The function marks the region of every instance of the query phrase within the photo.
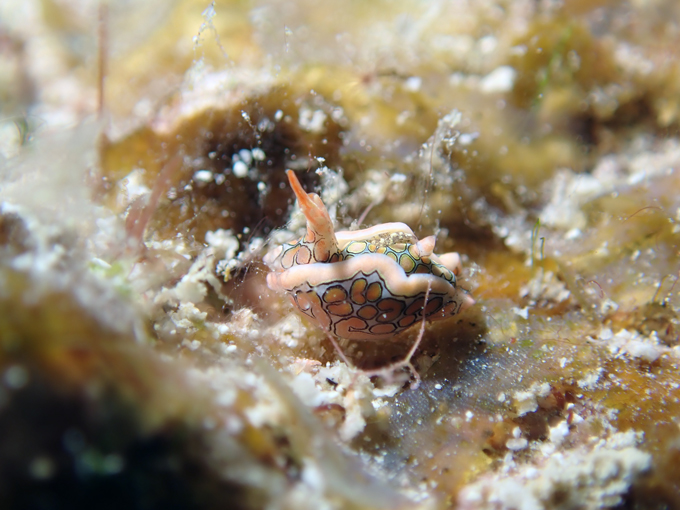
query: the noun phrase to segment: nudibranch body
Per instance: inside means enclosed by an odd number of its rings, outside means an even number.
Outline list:
[[[435,321],[455,315],[475,302],[468,293],[457,286],[456,276],[460,270],[460,259],[457,253],[433,254],[435,239],[432,235],[419,241],[410,228],[402,223],[388,223],[361,230],[334,232],[333,225],[326,208],[317,194],[304,192],[293,170],[287,170],[288,179],[307,221],[307,232],[300,240],[277,247],[263,258],[272,271],[267,276],[268,286],[273,290],[286,293],[297,309],[327,331],[341,338],[356,340],[378,340],[392,337],[424,318]]]

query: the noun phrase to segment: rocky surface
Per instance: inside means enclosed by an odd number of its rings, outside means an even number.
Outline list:
[[[680,62],[677,55],[680,8],[671,0],[629,2],[531,1],[318,3],[309,1],[219,2],[211,5],[187,1],[120,4],[56,1],[0,4],[0,438],[0,499],[3,508],[503,508],[659,508],[680,506],[678,470],[680,402],[678,296]],[[462,282],[478,303],[460,316],[428,326],[413,362],[423,382],[411,391],[406,370],[370,377],[365,371],[399,360],[418,335],[417,327],[391,342],[341,344],[354,367],[340,361],[327,338],[266,287],[262,256],[268,249],[299,234],[304,224],[284,179],[288,167],[298,171],[306,190],[317,190],[341,229],[403,220],[420,236],[437,235],[437,252],[458,251],[464,256]]]

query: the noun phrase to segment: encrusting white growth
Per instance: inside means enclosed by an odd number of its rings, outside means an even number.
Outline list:
[[[513,468],[513,472],[508,473],[504,470],[486,475],[461,490],[458,500],[458,507],[464,510],[472,509],[515,510],[537,510],[554,507],[555,501],[560,501],[559,508],[583,508],[592,509],[610,507],[620,504],[635,478],[651,466],[651,455],[636,448],[639,436],[633,430],[622,433],[615,433],[610,438],[598,442],[593,445],[551,454],[543,460]],[[559,431],[551,431],[551,438],[558,442],[565,431],[562,427]]]
[[[662,344],[659,339],[656,331],[652,331],[649,336],[644,336],[635,331],[631,331],[626,329],[622,329],[615,334],[608,328],[603,328],[598,335],[597,339],[604,342],[610,352],[617,358],[622,357],[644,361],[650,363],[654,362],[664,355],[671,355],[677,357],[680,355],[678,348],[671,348]]]
[[[550,391],[550,385],[547,383],[540,383],[536,382],[526,391],[517,391],[513,396],[516,411],[519,417],[528,413],[535,412],[538,408],[537,398],[542,398],[547,396]]]

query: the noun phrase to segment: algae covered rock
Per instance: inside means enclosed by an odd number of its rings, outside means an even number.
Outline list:
[[[677,464],[679,431],[678,248],[680,140],[678,133],[677,5],[673,2],[534,2],[494,0],[457,3],[381,2],[334,5],[309,1],[216,2],[208,6],[187,0],[172,3],[144,2],[132,9],[112,1],[98,9],[74,2],[29,2],[24,19],[12,1],[0,8],[0,111],[0,453],[0,501],[3,508],[537,508],[674,507],[680,505]],[[340,342],[347,364],[324,333],[266,285],[265,252],[305,232],[284,174],[295,169],[306,191],[319,193],[339,231],[401,220],[420,238],[435,235],[438,252],[458,251],[464,258],[460,283],[478,304],[453,318],[379,342]],[[413,391],[407,370],[383,370],[402,358],[416,339],[423,340],[410,361],[423,382]]]

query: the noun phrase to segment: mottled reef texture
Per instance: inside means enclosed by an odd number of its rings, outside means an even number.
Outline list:
[[[310,0],[201,3],[193,0],[122,3],[23,0],[0,2],[0,507],[10,509],[109,508],[375,509],[416,508],[523,509],[680,508],[680,300],[678,296],[680,213],[680,5],[674,0],[541,0],[315,2]],[[284,176],[286,169],[296,169],[305,189],[318,191],[341,229],[402,220],[421,237],[435,233],[438,252],[457,251],[463,255],[462,283],[478,302],[463,314],[429,326],[413,361],[423,383],[410,391],[408,371],[373,377],[340,361],[327,338],[266,287],[262,256],[269,249],[300,234],[304,225]],[[402,358],[418,334],[416,327],[393,341],[342,343],[351,363],[365,370]]]

